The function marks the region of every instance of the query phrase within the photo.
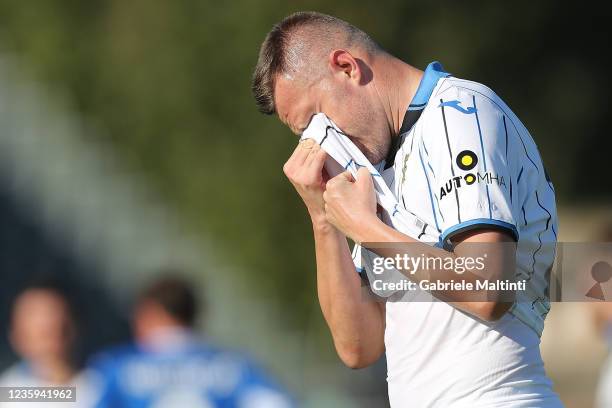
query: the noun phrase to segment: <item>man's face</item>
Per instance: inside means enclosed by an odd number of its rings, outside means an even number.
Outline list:
[[[323,112],[339,127],[364,154],[372,164],[376,164],[383,160],[386,156],[390,146],[391,136],[390,130],[384,110],[373,92],[372,87],[362,83],[359,79],[344,75],[329,75],[314,84],[306,85],[297,80],[288,78],[281,74],[276,78],[275,93],[275,102],[279,119],[285,124],[296,134],[301,134],[307,126],[314,114]]]
[[[58,294],[49,290],[36,289],[25,291],[17,300],[13,309],[11,337],[14,348],[19,355],[27,360],[35,361],[52,358],[66,358],[73,336],[73,329],[72,322],[66,301]]]

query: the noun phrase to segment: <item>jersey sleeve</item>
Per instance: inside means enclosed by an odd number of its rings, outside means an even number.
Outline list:
[[[452,248],[452,238],[460,233],[479,228],[500,229],[518,240],[518,233],[512,205],[512,195],[511,172],[507,155],[507,134],[504,116],[494,102],[488,98],[475,92],[461,88],[453,87],[442,93],[432,96],[423,125],[423,135],[419,148],[425,169],[431,182],[431,191],[438,215],[440,235],[440,244],[446,249]]]

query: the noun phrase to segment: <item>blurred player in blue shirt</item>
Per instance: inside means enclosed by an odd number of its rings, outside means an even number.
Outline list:
[[[97,406],[117,408],[124,407],[152,407],[156,408],[175,407],[205,408],[222,407],[251,408],[280,408],[291,407],[292,403],[285,393],[277,386],[255,365],[240,355],[213,347],[198,340],[192,330],[197,312],[197,303],[194,293],[186,282],[175,278],[163,278],[154,283],[140,295],[135,308],[133,325],[136,343],[105,352],[93,359],[92,367],[101,375],[103,384],[102,396]]]

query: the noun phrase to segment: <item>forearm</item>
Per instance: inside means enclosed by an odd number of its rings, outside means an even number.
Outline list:
[[[318,297],[323,314],[332,334],[335,346],[342,360],[350,367],[359,367],[367,365],[377,360],[384,350],[384,310],[382,304],[364,297],[361,279],[355,270],[346,237],[332,225],[325,223],[313,223],[315,242],[317,273],[317,281]]]
[[[445,260],[470,257],[474,259],[480,257],[484,267],[480,269],[466,269],[459,273],[454,269],[440,268],[441,263],[431,262],[435,267],[401,270],[409,279],[418,284],[422,282],[464,283],[467,285],[457,289],[439,290],[429,290],[434,296],[466,312],[486,320],[494,320],[502,315],[510,307],[514,297],[514,292],[508,291],[489,292],[478,288],[477,282],[485,280],[493,281],[500,280],[512,280],[514,276],[514,260],[513,243],[508,241],[492,242],[471,242],[467,245],[463,245],[454,252],[428,245],[399,232],[381,222],[371,221],[360,238],[364,242],[394,243],[398,245],[383,246],[370,249],[382,257],[394,258],[398,255],[431,260],[441,258]]]

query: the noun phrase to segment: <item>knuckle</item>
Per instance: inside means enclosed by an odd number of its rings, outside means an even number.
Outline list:
[[[282,169],[285,175],[289,176],[291,172],[291,168],[290,161],[288,161],[283,165]]]
[[[292,174],[288,173],[285,173],[286,177],[290,182],[295,183],[296,183],[296,179]]]

